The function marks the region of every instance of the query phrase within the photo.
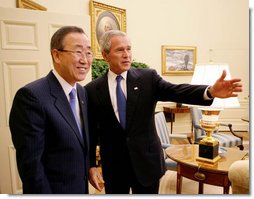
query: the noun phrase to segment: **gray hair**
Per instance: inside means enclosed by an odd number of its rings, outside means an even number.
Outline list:
[[[119,36],[126,37],[127,35],[126,33],[119,30],[112,30],[105,32],[101,38],[99,44],[100,44],[100,48],[101,52],[105,52],[107,55],[110,51],[111,47],[111,38],[115,36]]]

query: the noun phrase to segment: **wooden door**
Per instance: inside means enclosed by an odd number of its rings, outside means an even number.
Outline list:
[[[90,36],[90,15],[67,15],[47,12],[43,11],[14,8],[0,8],[0,61],[0,143],[0,193],[5,194],[13,194],[22,193],[22,185],[17,172],[15,150],[12,143],[9,127],[9,114],[14,96],[17,90],[24,85],[45,75],[51,70],[53,66],[51,61],[50,48],[50,39],[54,32],[60,27],[66,25],[76,25],[81,27],[84,29],[88,36]],[[91,70],[86,79],[82,84],[91,81]]]

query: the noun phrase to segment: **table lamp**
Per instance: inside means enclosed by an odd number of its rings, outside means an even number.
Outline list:
[[[197,157],[198,162],[199,161],[211,163],[216,163],[220,159],[219,152],[219,141],[212,137],[213,132],[218,129],[220,123],[218,123],[220,111],[226,108],[231,108],[240,107],[240,105],[237,97],[232,97],[228,98],[215,98],[211,106],[205,107],[200,107],[202,114],[202,118],[200,122],[201,126],[206,133],[207,136],[200,141],[199,146],[199,157]],[[227,80],[231,79],[231,77],[228,64],[196,64],[191,84],[213,85],[217,79],[221,76],[223,70],[226,70],[227,75],[225,79]]]

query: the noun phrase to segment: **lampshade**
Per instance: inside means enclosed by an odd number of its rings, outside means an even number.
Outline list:
[[[191,84],[208,85],[213,85],[216,81],[221,75],[224,69],[225,70],[227,74],[225,78],[227,80],[231,79],[231,77],[228,64],[196,64]],[[209,107],[216,108],[233,108],[240,107],[239,101],[237,97],[231,97],[229,98],[215,98],[211,106]]]

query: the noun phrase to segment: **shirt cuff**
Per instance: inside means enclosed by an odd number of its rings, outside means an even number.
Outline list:
[[[209,85],[204,92],[204,95],[203,96],[205,100],[212,100],[213,98],[208,90],[210,87]]]

